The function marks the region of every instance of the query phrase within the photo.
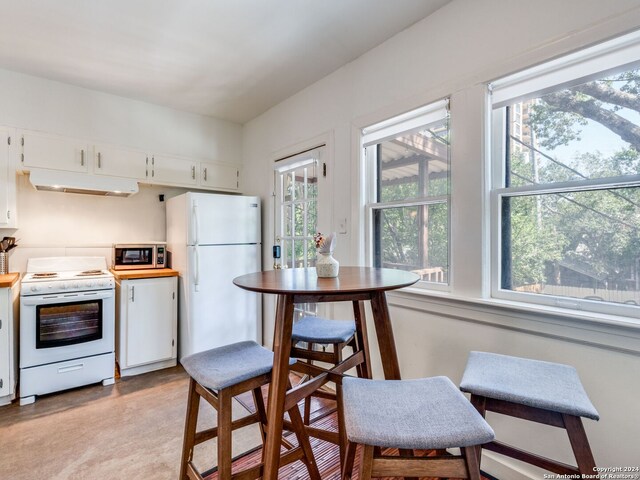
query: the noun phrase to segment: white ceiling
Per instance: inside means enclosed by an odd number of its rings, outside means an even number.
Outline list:
[[[20,0],[0,0],[0,67],[175,108],[243,123],[323,77],[438,9],[451,0]]]

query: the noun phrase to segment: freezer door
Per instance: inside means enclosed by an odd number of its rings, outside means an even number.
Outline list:
[[[189,193],[189,206],[191,210],[190,221],[191,225],[188,229],[188,245],[252,244],[260,242],[261,231],[260,218],[260,197],[207,194],[199,194]]]
[[[187,288],[188,316],[180,318],[180,348],[179,355],[181,359],[187,355],[236,342],[247,340],[254,340],[261,344],[261,299],[259,294],[246,291],[235,286],[232,281],[235,277],[260,270],[260,245],[228,245],[220,246],[188,247],[189,271],[190,278],[184,278],[185,282],[184,288]]]

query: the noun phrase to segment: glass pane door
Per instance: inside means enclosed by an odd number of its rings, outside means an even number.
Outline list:
[[[324,177],[320,176],[324,146],[283,161],[283,165],[276,164],[275,181],[276,203],[276,216],[275,241],[281,248],[281,257],[275,268],[315,268],[316,256],[314,234],[330,223],[326,218],[330,213],[330,205],[328,201],[321,202],[322,195],[321,186]],[[317,304],[296,305],[294,320],[306,315],[318,315]],[[327,206],[320,212],[319,205]]]
[[[278,236],[281,246],[281,260],[283,268],[302,268],[315,266],[315,247],[313,236],[317,230],[317,207],[318,179],[316,173],[316,161],[310,163],[279,174],[279,189],[280,230]]]

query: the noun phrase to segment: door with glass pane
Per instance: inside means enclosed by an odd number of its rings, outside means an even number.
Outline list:
[[[279,215],[280,223],[276,240],[280,242],[281,250],[281,264],[283,268],[302,268],[315,266],[315,248],[313,237],[317,230],[317,206],[318,180],[316,172],[316,161],[311,162],[277,174]]]
[[[282,268],[306,268],[315,266],[316,256],[315,244],[313,238],[315,233],[321,229],[320,225],[328,225],[328,221],[323,221],[322,215],[328,218],[330,205],[321,201],[322,197],[321,187],[323,178],[319,173],[322,163],[323,147],[294,156],[276,163],[275,180],[276,214],[275,243],[281,247],[281,259],[275,263]],[[317,310],[315,304],[297,305],[296,317],[309,313],[315,314]],[[319,211],[319,205],[323,205],[323,211]]]

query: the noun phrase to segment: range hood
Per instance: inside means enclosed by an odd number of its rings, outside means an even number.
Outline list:
[[[71,193],[87,194],[105,196],[114,196],[127,197],[138,192],[138,182],[132,179],[99,175],[43,169],[32,168],[30,172],[30,181],[37,190],[53,191]]]

